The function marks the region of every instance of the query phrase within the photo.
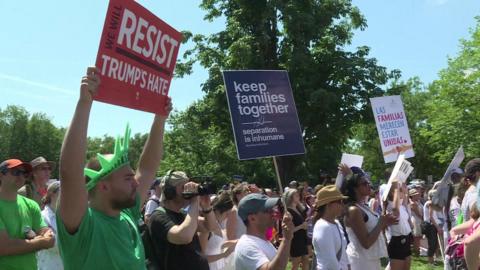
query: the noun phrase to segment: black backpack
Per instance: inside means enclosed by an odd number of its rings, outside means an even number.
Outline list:
[[[160,266],[161,264],[159,256],[157,256],[156,251],[159,247],[156,247],[155,243],[152,239],[151,227],[150,224],[144,224],[143,229],[141,232],[141,236],[145,252],[146,264],[148,270],[161,269],[162,269]],[[159,206],[152,214],[157,211],[159,211],[166,214],[166,210],[161,206]]]

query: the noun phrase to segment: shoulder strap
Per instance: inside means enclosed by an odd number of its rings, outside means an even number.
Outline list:
[[[166,214],[166,212],[165,208],[164,208],[161,206],[157,207],[154,211],[154,212],[157,211],[161,212],[162,214]]]
[[[153,201],[157,203],[158,205],[160,202],[160,200],[156,198],[148,198],[150,199],[146,202],[151,201]]]
[[[340,262],[342,254],[343,246],[342,235],[339,228],[338,229],[338,225],[339,224],[335,223],[335,227],[336,227],[339,234],[341,245],[340,249],[337,251],[336,256],[337,260]]]

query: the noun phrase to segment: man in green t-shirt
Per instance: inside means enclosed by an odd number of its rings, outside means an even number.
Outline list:
[[[81,82],[80,95],[72,121],[65,136],[60,157],[60,169],[61,189],[60,202],[57,215],[57,225],[60,251],[66,270],[75,269],[145,269],[145,254],[138,228],[138,222],[141,218],[140,209],[147,197],[148,190],[155,177],[163,152],[163,137],[165,121],[172,107],[169,97],[165,106],[166,116],[156,115],[153,122],[150,133],[139,160],[137,170],[133,171],[128,160],[128,146],[130,130],[128,126],[124,138],[117,138],[113,155],[103,155],[97,154],[97,158],[89,161],[85,169],[87,130],[90,110],[100,82],[98,68],[90,67]]]
[[[0,269],[5,270],[37,270],[37,263],[35,253],[39,250],[53,247],[55,240],[53,233],[46,225],[41,216],[40,208],[36,202],[32,200],[17,194],[17,190],[24,185],[26,178],[32,170],[32,166],[17,159],[9,159],[0,163],[0,265]]]

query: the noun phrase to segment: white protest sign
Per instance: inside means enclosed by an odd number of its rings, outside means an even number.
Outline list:
[[[437,205],[444,206],[448,203],[448,194],[450,189],[449,185],[450,179],[453,169],[458,168],[462,162],[465,157],[463,146],[460,146],[451,162],[450,163],[442,179],[434,184],[434,188],[437,190],[436,197],[432,198],[432,202]]]
[[[410,136],[406,117],[402,101],[400,96],[386,96],[384,97],[379,97],[370,99],[377,127],[385,163],[394,162],[400,154],[404,154],[406,158],[414,157],[413,145]]]
[[[459,168],[465,157],[463,146],[460,146],[451,162],[450,163],[441,181],[444,182],[448,182],[452,173],[453,169],[458,168]]]
[[[361,167],[363,163],[363,156],[343,153],[342,156],[340,164],[345,164],[349,167],[357,167],[361,168]],[[335,183],[337,188],[340,189],[343,183],[343,176],[340,171],[339,171],[336,178],[336,182]]]
[[[394,181],[398,181],[399,185],[405,182],[413,170],[414,169],[409,161],[405,160],[405,155],[401,154],[398,158],[391,175],[388,181],[387,186],[382,194],[382,201],[386,201],[387,198],[391,188],[393,180]]]

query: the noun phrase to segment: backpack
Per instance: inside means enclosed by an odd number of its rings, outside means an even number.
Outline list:
[[[143,231],[141,232],[141,236],[144,248],[147,269],[160,269],[160,262],[157,260],[159,259],[155,252],[156,248],[154,241],[152,240],[151,233],[151,229],[150,224],[145,224]],[[158,207],[158,208],[154,210],[154,212],[159,211],[166,214],[166,210],[161,206]]]
[[[159,207],[160,205],[160,200],[155,198],[149,198],[145,203],[142,208],[141,211],[142,218],[144,218],[145,214],[146,206],[149,201],[154,201]]]
[[[470,235],[464,235],[460,235],[450,240],[445,251],[445,256],[449,265],[452,270],[468,270],[464,256],[464,239]],[[480,223],[476,223],[472,228],[472,233],[479,227]]]
[[[147,226],[147,224],[143,221],[145,220],[145,216],[146,206],[149,201],[152,201],[156,202],[158,206],[160,206],[160,202],[158,199],[154,198],[149,198],[142,207],[141,210],[141,218],[138,223],[139,230],[141,234],[146,230]]]

